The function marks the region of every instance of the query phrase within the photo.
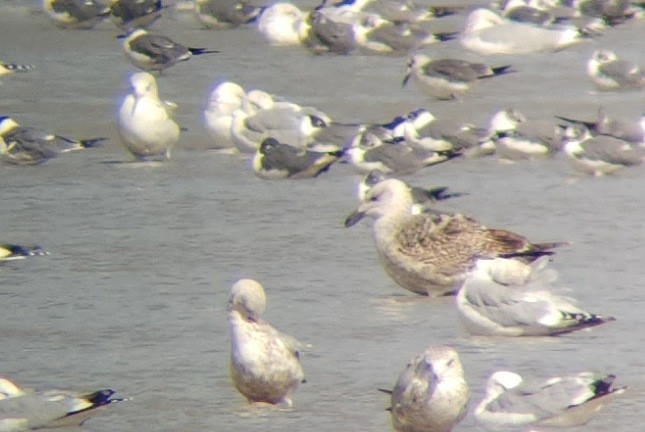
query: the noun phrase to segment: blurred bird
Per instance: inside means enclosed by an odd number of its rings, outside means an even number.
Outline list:
[[[35,246],[28,246],[5,243],[0,243],[0,261],[9,261],[13,260],[24,259],[28,257],[49,255],[42,247],[34,245]]]
[[[76,426],[80,425],[109,405],[126,400],[122,398],[114,398],[115,391],[106,389],[88,393],[61,390],[29,391],[21,389],[5,378],[0,378],[0,425],[3,431],[19,431]]]
[[[110,4],[111,14],[111,20],[116,26],[125,31],[130,31],[136,28],[148,28],[161,17],[164,7],[161,0],[111,0]]]
[[[99,22],[109,16],[110,12],[110,8],[103,5],[100,1],[92,0],[43,0],[43,7],[46,14],[57,27],[68,29],[89,29],[95,26]]]
[[[618,59],[618,57],[613,51],[607,50],[595,50],[587,64],[587,73],[592,82],[599,90],[606,91],[625,91],[641,89],[645,87],[645,71],[640,67],[628,61]]]
[[[195,0],[194,4],[196,16],[205,28],[210,29],[225,29],[234,28],[255,21],[263,10],[271,4],[266,0]]]
[[[35,68],[33,65],[24,65],[12,63],[5,63],[0,60],[0,76],[17,72],[26,72]]]

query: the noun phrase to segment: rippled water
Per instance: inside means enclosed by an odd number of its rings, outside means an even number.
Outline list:
[[[460,352],[475,404],[481,397],[486,378],[499,367],[541,377],[589,369],[618,374],[618,381],[633,388],[581,430],[618,432],[638,430],[644,418],[639,409],[645,402],[643,314],[644,236],[643,169],[634,169],[604,180],[577,177],[563,158],[506,165],[494,159],[459,160],[417,173],[409,179],[414,184],[444,185],[468,195],[447,203],[445,207],[472,215],[490,226],[508,228],[537,241],[572,241],[557,253],[553,265],[582,308],[617,317],[618,321],[589,331],[555,338],[472,338],[460,328],[451,299],[428,300],[410,295],[387,278],[376,262],[369,221],[345,230],[341,221],[356,206],[355,185],[359,177],[341,164],[316,180],[266,182],[253,176],[248,159],[205,152],[209,144],[199,116],[209,89],[215,80],[227,79],[317,107],[342,120],[382,121],[419,106],[427,106],[438,118],[453,117],[483,125],[495,110],[513,105],[531,118],[549,118],[554,114],[593,116],[601,101],[610,114],[637,116],[644,110],[643,93],[595,94],[584,76],[584,63],[596,47],[610,47],[643,65],[643,22],[616,27],[598,40],[557,54],[501,57],[488,61],[513,64],[519,73],[481,83],[463,102],[430,102],[412,88],[400,89],[405,58],[368,56],[314,57],[297,48],[270,48],[253,28],[205,32],[189,14],[167,14],[155,28],[186,44],[219,49],[221,54],[191,60],[168,70],[159,80],[161,97],[178,102],[178,121],[186,128],[172,162],[154,167],[133,167],[116,134],[114,111],[132,68],[123,57],[115,28],[107,22],[90,31],[60,31],[28,2],[4,0],[0,5],[0,53],[4,61],[35,64],[34,72],[4,78],[0,88],[0,110],[22,122],[79,138],[105,136],[110,139],[103,147],[62,157],[37,167],[1,167],[2,199],[0,214],[3,241],[42,244],[52,255],[0,266],[0,321],[2,374],[30,387],[111,387],[131,400],[86,423],[87,430],[374,431],[391,430],[386,397],[375,389],[392,386],[407,360],[430,344],[450,344]],[[229,381],[228,370],[229,343],[225,309],[230,285],[242,276],[256,278],[266,287],[269,301],[266,320],[313,346],[301,357],[308,381],[295,393],[295,410],[287,412],[248,408]],[[454,42],[430,49],[443,56],[461,52]],[[480,430],[470,415],[455,430]]]

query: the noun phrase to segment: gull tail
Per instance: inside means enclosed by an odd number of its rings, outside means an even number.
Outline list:
[[[555,252],[551,250],[562,246],[570,245],[570,242],[549,242],[545,243],[539,243],[531,244],[527,250],[523,250],[504,254],[499,254],[498,257],[503,258],[527,258],[530,262],[542,256],[550,256],[555,254]]]
[[[218,53],[221,51],[215,50],[209,50],[205,48],[194,48],[188,47],[187,49],[194,55],[198,55],[214,53]]]
[[[84,148],[90,148],[94,147],[99,144],[108,139],[109,138],[102,137],[98,137],[100,138],[96,138],[84,140],[80,140],[80,145]]]
[[[1,66],[3,66],[7,69],[14,72],[26,72],[35,68],[36,67],[32,65],[14,64],[16,63],[6,64],[0,63]]]
[[[466,193],[462,193],[456,192],[457,193],[448,192],[448,187],[440,187],[427,190],[427,196],[430,200],[437,201],[441,201],[466,195]]]
[[[443,42],[453,40],[457,38],[459,36],[460,32],[437,32],[432,35],[439,41]]]
[[[582,329],[597,326],[609,322],[616,321],[616,318],[612,317],[605,317],[595,314],[576,312],[572,313],[561,311],[564,319],[563,326],[556,334],[563,334]]]
[[[23,259],[23,258],[35,256],[41,256],[49,254],[42,247],[38,246],[24,246],[12,244],[0,244],[0,261],[5,260]]]

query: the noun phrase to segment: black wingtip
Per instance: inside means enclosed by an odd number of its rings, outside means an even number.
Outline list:
[[[220,53],[220,51],[216,50],[211,50],[204,48],[190,48],[189,46],[188,51],[189,51],[194,55],[198,55],[216,53]]]
[[[80,141],[81,145],[86,148],[91,148],[109,139],[105,137],[98,137],[100,138],[95,138],[83,140]]]

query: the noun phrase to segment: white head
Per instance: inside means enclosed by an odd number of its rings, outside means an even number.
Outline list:
[[[222,104],[236,104],[241,107],[242,101],[246,94],[243,88],[239,85],[233,82],[225,81],[216,86],[209,97],[209,105]]]
[[[247,318],[258,322],[266,307],[266,295],[263,287],[257,281],[250,279],[241,279],[234,284],[231,289],[231,294],[229,300],[229,310],[235,310]]]
[[[19,396],[26,394],[22,390],[17,387],[14,383],[5,378],[0,377],[0,400],[11,397]]]
[[[149,97],[158,98],[158,92],[157,85],[155,77],[151,74],[146,72],[140,72],[132,75],[130,78],[131,87],[135,97],[138,99],[144,97]]]
[[[489,129],[493,132],[504,132],[514,130],[517,126],[519,124],[526,121],[525,117],[522,113],[517,110],[513,108],[509,108],[497,112],[493,116],[490,121]]]
[[[509,390],[518,386],[522,381],[522,377],[515,373],[508,371],[498,371],[493,373],[487,382],[486,389],[487,396],[491,399]]]
[[[7,116],[0,116],[0,136],[2,136],[8,132],[18,127],[19,127],[19,125],[16,121],[11,118]]]
[[[466,19],[463,33],[466,34],[493,27],[504,22],[504,19],[491,10],[480,8],[471,12]]]

